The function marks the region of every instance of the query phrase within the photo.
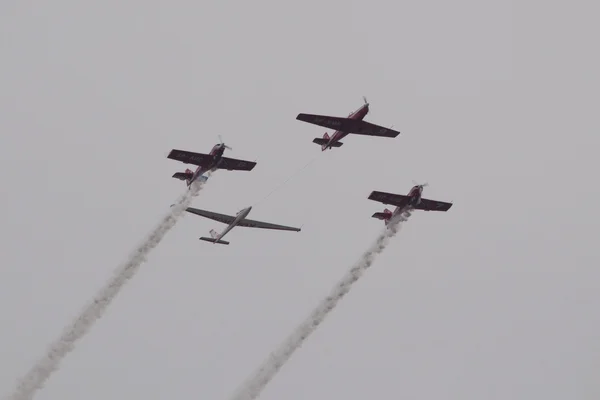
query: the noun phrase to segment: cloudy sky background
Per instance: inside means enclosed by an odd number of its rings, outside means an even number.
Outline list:
[[[197,239],[225,225],[188,214],[180,220],[99,321],[38,394],[37,399],[176,398],[225,399],[306,316],[372,242],[384,225],[369,216],[385,207],[366,198],[373,189],[405,194],[415,181],[429,182],[424,197],[456,203],[448,213],[415,213],[366,275],[267,387],[260,399],[388,398],[463,399],[597,398],[600,394],[600,332],[597,239],[599,191],[597,181],[599,78],[597,8],[590,2],[457,0],[453,2],[331,1],[277,2],[105,1],[94,4],[63,0],[35,3],[10,0],[0,4],[0,175],[1,181],[0,278],[0,388],[8,395],[23,375],[155,225],[186,187],[170,176],[186,166],[164,157],[172,147],[207,153],[221,135],[234,150],[226,155],[259,162],[252,172],[217,172],[192,206],[229,214],[255,204],[249,218],[304,227],[301,233],[237,229],[228,234],[231,246],[214,246]],[[344,116],[361,105],[364,94],[372,105],[366,120],[401,130],[398,139],[347,137],[342,148],[323,153],[312,141],[326,130],[294,120],[299,111]],[[266,194],[317,155],[315,162],[266,199]]]

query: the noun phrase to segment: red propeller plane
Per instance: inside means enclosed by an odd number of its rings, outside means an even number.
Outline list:
[[[364,121],[363,120],[369,111],[369,104],[364,96],[363,97],[365,104],[350,114],[347,118],[319,115],[299,113],[296,119],[298,120],[327,128],[336,130],[330,138],[327,132],[320,138],[313,139],[314,143],[321,145],[322,151],[336,147],[342,147],[343,143],[339,141],[349,134],[355,134],[373,136],[394,138],[398,136],[400,132]]]
[[[380,202],[384,204],[394,205],[396,208],[393,212],[387,208],[382,212],[377,212],[372,215],[372,218],[376,218],[384,221],[386,225],[394,218],[405,211],[408,208],[427,211],[447,211],[452,207],[452,203],[426,199],[421,197],[423,189],[428,184],[414,185],[407,195],[394,194],[380,191],[374,191],[369,195],[368,199]]]
[[[188,187],[196,180],[206,181],[208,178],[202,175],[206,172],[210,171],[214,171],[218,169],[247,171],[251,171],[258,163],[249,161],[224,157],[223,156],[225,149],[233,150],[229,146],[225,145],[221,139],[221,143],[215,145],[209,154],[204,154],[175,149],[171,150],[167,157],[187,164],[197,165],[198,167],[195,172],[189,169],[184,172],[177,172],[171,177],[182,180],[185,180]]]

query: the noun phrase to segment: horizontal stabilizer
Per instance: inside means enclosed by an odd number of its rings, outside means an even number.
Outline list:
[[[385,220],[390,218],[391,216],[392,215],[387,213],[381,212],[377,212],[372,215],[372,218],[376,218],[381,220]]]
[[[313,138],[313,143],[315,143],[322,146],[327,144],[330,141],[322,138],[315,138],[314,140]],[[338,141],[332,144],[331,147],[340,147],[344,144],[343,143]]]
[[[222,240],[216,240],[213,238],[205,237],[201,237],[198,239],[205,241],[219,244],[228,245],[230,244],[230,242]]]
[[[192,174],[188,174],[183,172],[177,172],[171,177],[182,180],[191,179],[192,175],[193,176]]]

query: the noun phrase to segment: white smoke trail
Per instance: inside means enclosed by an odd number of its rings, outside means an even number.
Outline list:
[[[100,290],[91,303],[86,306],[81,313],[63,332],[56,342],[50,346],[47,352],[20,381],[15,391],[9,399],[16,400],[28,400],[32,399],[37,390],[41,389],[52,373],[58,370],[60,362],[68,353],[74,349],[76,342],[86,334],[97,319],[102,316],[111,302],[117,295],[126,282],[135,275],[142,263],[146,262],[146,257],[153,248],[158,245],[167,232],[171,229],[202,188],[203,183],[195,181],[187,192],[181,196],[171,208],[169,212],[122,266],[116,270],[114,275],[106,285]]]
[[[403,213],[393,219],[379,236],[375,242],[363,255],[360,259],[334,288],[331,294],[322,301],[302,324],[298,326],[283,344],[269,356],[260,369],[232,396],[230,400],[255,400],[261,392],[280,369],[309,336],[324,320],[346,293],[348,293],[352,286],[372,264],[378,254],[384,250],[392,237],[399,231],[402,222],[406,221],[411,215],[411,209],[406,209]]]

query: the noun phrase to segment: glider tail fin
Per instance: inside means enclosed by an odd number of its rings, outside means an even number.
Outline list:
[[[217,244],[229,245],[229,242],[227,241],[221,240],[217,240],[213,238],[204,237],[200,237],[199,239],[205,241],[210,242],[214,244],[216,243]]]
[[[214,229],[211,229],[210,232],[211,237],[210,238],[206,237],[201,237],[198,239],[205,241],[212,242],[214,245],[214,243],[228,245],[229,243],[230,242],[218,239],[219,235]]]

